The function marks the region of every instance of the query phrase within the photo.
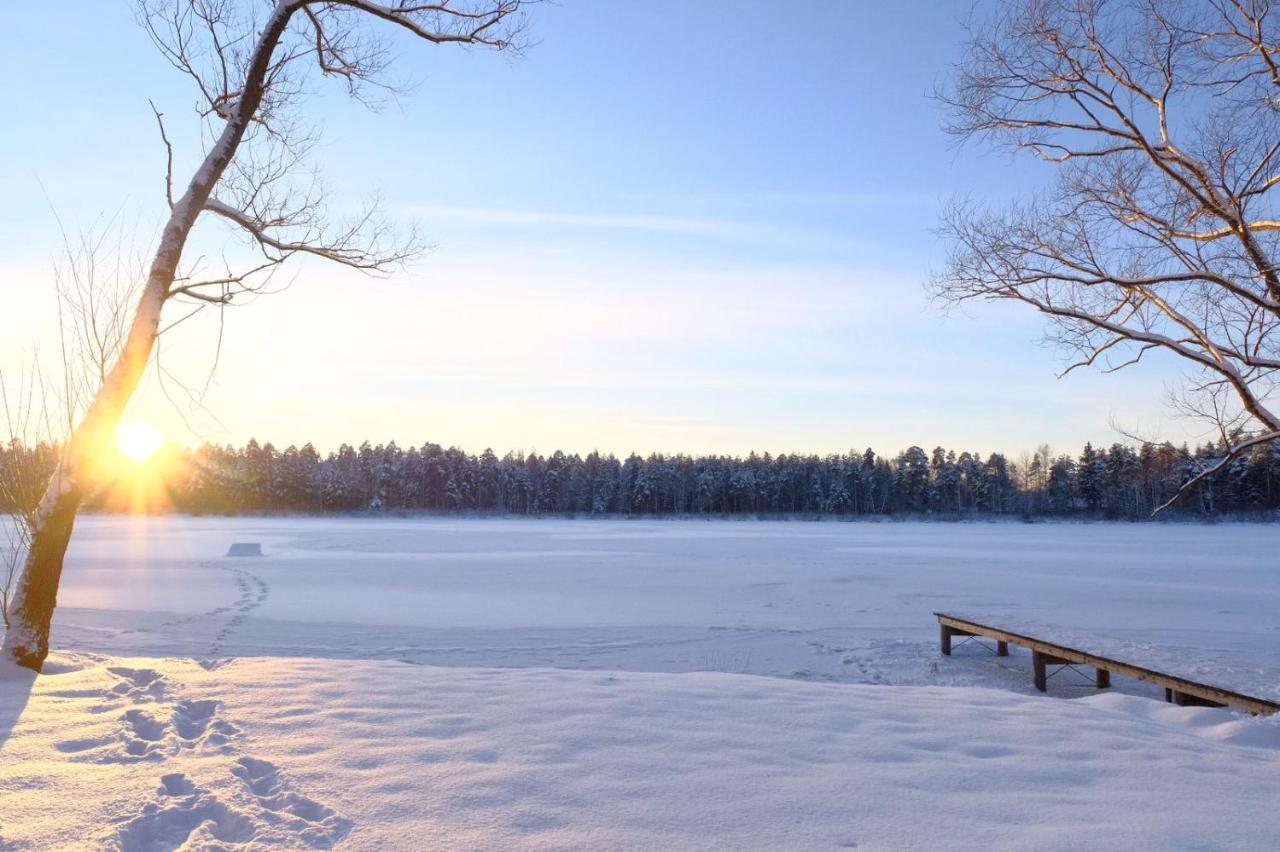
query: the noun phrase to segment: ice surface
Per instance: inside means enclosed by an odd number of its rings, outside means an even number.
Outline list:
[[[1026,655],[1000,661],[963,650],[939,662],[934,610],[978,613],[997,622],[1050,625],[1082,641],[1263,697],[1280,695],[1280,527],[1263,525],[841,523],[656,521],[101,518],[81,520],[68,558],[55,627],[59,647],[129,655],[294,655],[396,659],[428,664],[673,671],[712,670],[850,682],[961,683],[1031,690]],[[221,559],[228,541],[260,541],[269,555],[250,562]],[[1116,688],[1150,694],[1143,686],[1118,681]]]

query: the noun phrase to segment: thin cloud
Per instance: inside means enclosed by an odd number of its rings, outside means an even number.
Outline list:
[[[668,194],[632,193],[621,197],[634,202],[674,203],[679,204],[729,204],[740,205],[775,204],[857,209],[886,207],[916,209],[931,209],[939,205],[939,195],[917,192],[848,192],[752,191],[746,192],[699,193],[674,195]]]
[[[777,229],[755,223],[725,219],[633,214],[586,213],[505,208],[412,205],[405,207],[408,212],[426,218],[488,224],[533,227],[561,227],[656,232],[738,239],[749,239],[775,234]]]

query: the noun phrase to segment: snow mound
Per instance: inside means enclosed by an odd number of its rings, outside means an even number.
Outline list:
[[[0,683],[0,848],[31,849],[84,844],[126,850],[218,847],[608,849],[1050,848],[1268,848],[1280,830],[1280,723],[1206,708],[1180,708],[1133,696],[1101,694],[1075,701],[972,687],[900,687],[813,683],[721,673],[668,674],[424,667],[392,662],[256,658],[233,660],[210,672],[193,661],[152,659],[76,660],[39,679],[9,673]]]

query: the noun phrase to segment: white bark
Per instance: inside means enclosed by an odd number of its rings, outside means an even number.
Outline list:
[[[268,259],[249,274],[276,266],[296,252],[308,253],[374,272],[407,258],[412,249],[381,251],[378,229],[367,233],[368,216],[326,239],[324,229],[317,229],[317,202],[305,196],[299,206],[257,191],[282,179],[293,165],[293,147],[306,147],[307,140],[289,139],[288,122],[276,123],[282,109],[301,92],[292,76],[294,66],[307,61],[326,74],[340,74],[354,88],[356,81],[369,81],[380,68],[381,48],[354,35],[348,18],[352,15],[390,22],[431,43],[478,44],[504,50],[520,28],[514,17],[523,0],[475,0],[476,8],[445,0],[439,2],[387,5],[361,0],[278,0],[253,39],[253,50],[244,57],[223,45],[247,43],[242,31],[225,38],[230,23],[245,23],[233,5],[216,0],[140,0],[140,19],[162,52],[174,66],[194,79],[207,101],[207,115],[216,115],[226,122],[181,196],[173,201],[172,152],[160,112],[155,114],[168,155],[165,195],[171,207],[121,350],[72,433],[31,522],[31,546],[10,598],[8,627],[0,653],[37,670],[43,662],[64,554],[83,492],[86,463],[104,451],[150,360],[166,301],[179,296],[208,304],[226,305],[233,294],[227,287],[251,288],[240,274],[175,284],[183,251],[200,214],[210,211],[249,234]],[[276,158],[256,172],[240,165],[230,174],[241,182],[246,207],[240,208],[212,198],[212,192],[226,177],[248,133],[256,129],[277,145]],[[304,11],[312,33],[305,38],[290,34],[289,25],[297,12]],[[192,29],[205,26],[211,47],[206,53],[191,48]],[[302,237],[273,234],[273,230],[303,227]],[[260,195],[267,195],[271,215],[260,215]],[[219,295],[207,295],[201,287],[223,287]],[[171,30],[166,39],[160,21]],[[202,56],[211,68],[199,67]]]
[[[34,516],[31,533],[32,546],[12,591],[6,632],[0,654],[26,663],[36,657],[41,665],[47,650],[48,632],[65,543],[54,544],[57,565],[49,566],[46,539],[58,533],[53,528],[63,501],[73,501],[72,516],[80,500],[76,495],[86,460],[105,451],[127,403],[135,391],[153,351],[163,307],[173,281],[187,239],[206,200],[229,163],[262,96],[262,86],[270,58],[290,16],[300,3],[283,0],[276,6],[255,47],[251,73],[238,106],[181,197],[172,207],[122,350],[71,437]],[[49,602],[36,607],[36,594]]]

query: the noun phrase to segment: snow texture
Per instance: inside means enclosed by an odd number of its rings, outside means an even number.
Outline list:
[[[772,523],[195,518],[83,518],[69,555],[53,642],[60,649],[43,676],[0,670],[0,849],[421,848],[910,849],[1272,848],[1280,829],[1280,719],[1164,704],[1153,687],[1116,677],[1114,690],[1098,693],[1068,670],[1051,680],[1047,697],[1033,692],[1026,653],[998,659],[972,642],[941,659],[932,610],[949,610],[1061,631],[1054,637],[1188,668],[1201,679],[1273,697],[1280,682],[1280,581],[1274,569],[1280,530],[1267,526]],[[248,562],[222,558],[230,542],[260,541],[268,555]]]
[[[0,760],[0,829],[9,847],[36,849],[84,844],[127,850],[281,845],[290,848],[409,849],[919,849],[1268,848],[1280,830],[1280,724],[1114,694],[1064,701],[979,688],[897,687],[810,683],[720,673],[660,674],[424,667],[392,662],[246,658],[209,671],[190,661],[119,660],[99,664],[63,657],[64,671],[40,679]],[[12,715],[12,691],[6,683],[0,714]]]
[[[1031,625],[1121,658],[1138,656],[1159,670],[1173,669],[1263,698],[1280,698],[1280,527],[1265,525],[830,523],[651,521],[100,518],[82,518],[70,549],[55,621],[55,646],[110,654],[202,657],[271,655],[396,659],[434,665],[553,667],[681,672],[711,670],[846,682],[984,685],[1031,691],[1028,654],[997,661],[966,645],[949,661],[938,658],[935,610],[972,614],[1003,624]],[[259,541],[268,555],[248,562],[221,558],[232,541]],[[1157,690],[1117,678],[1116,688],[1154,696]]]

